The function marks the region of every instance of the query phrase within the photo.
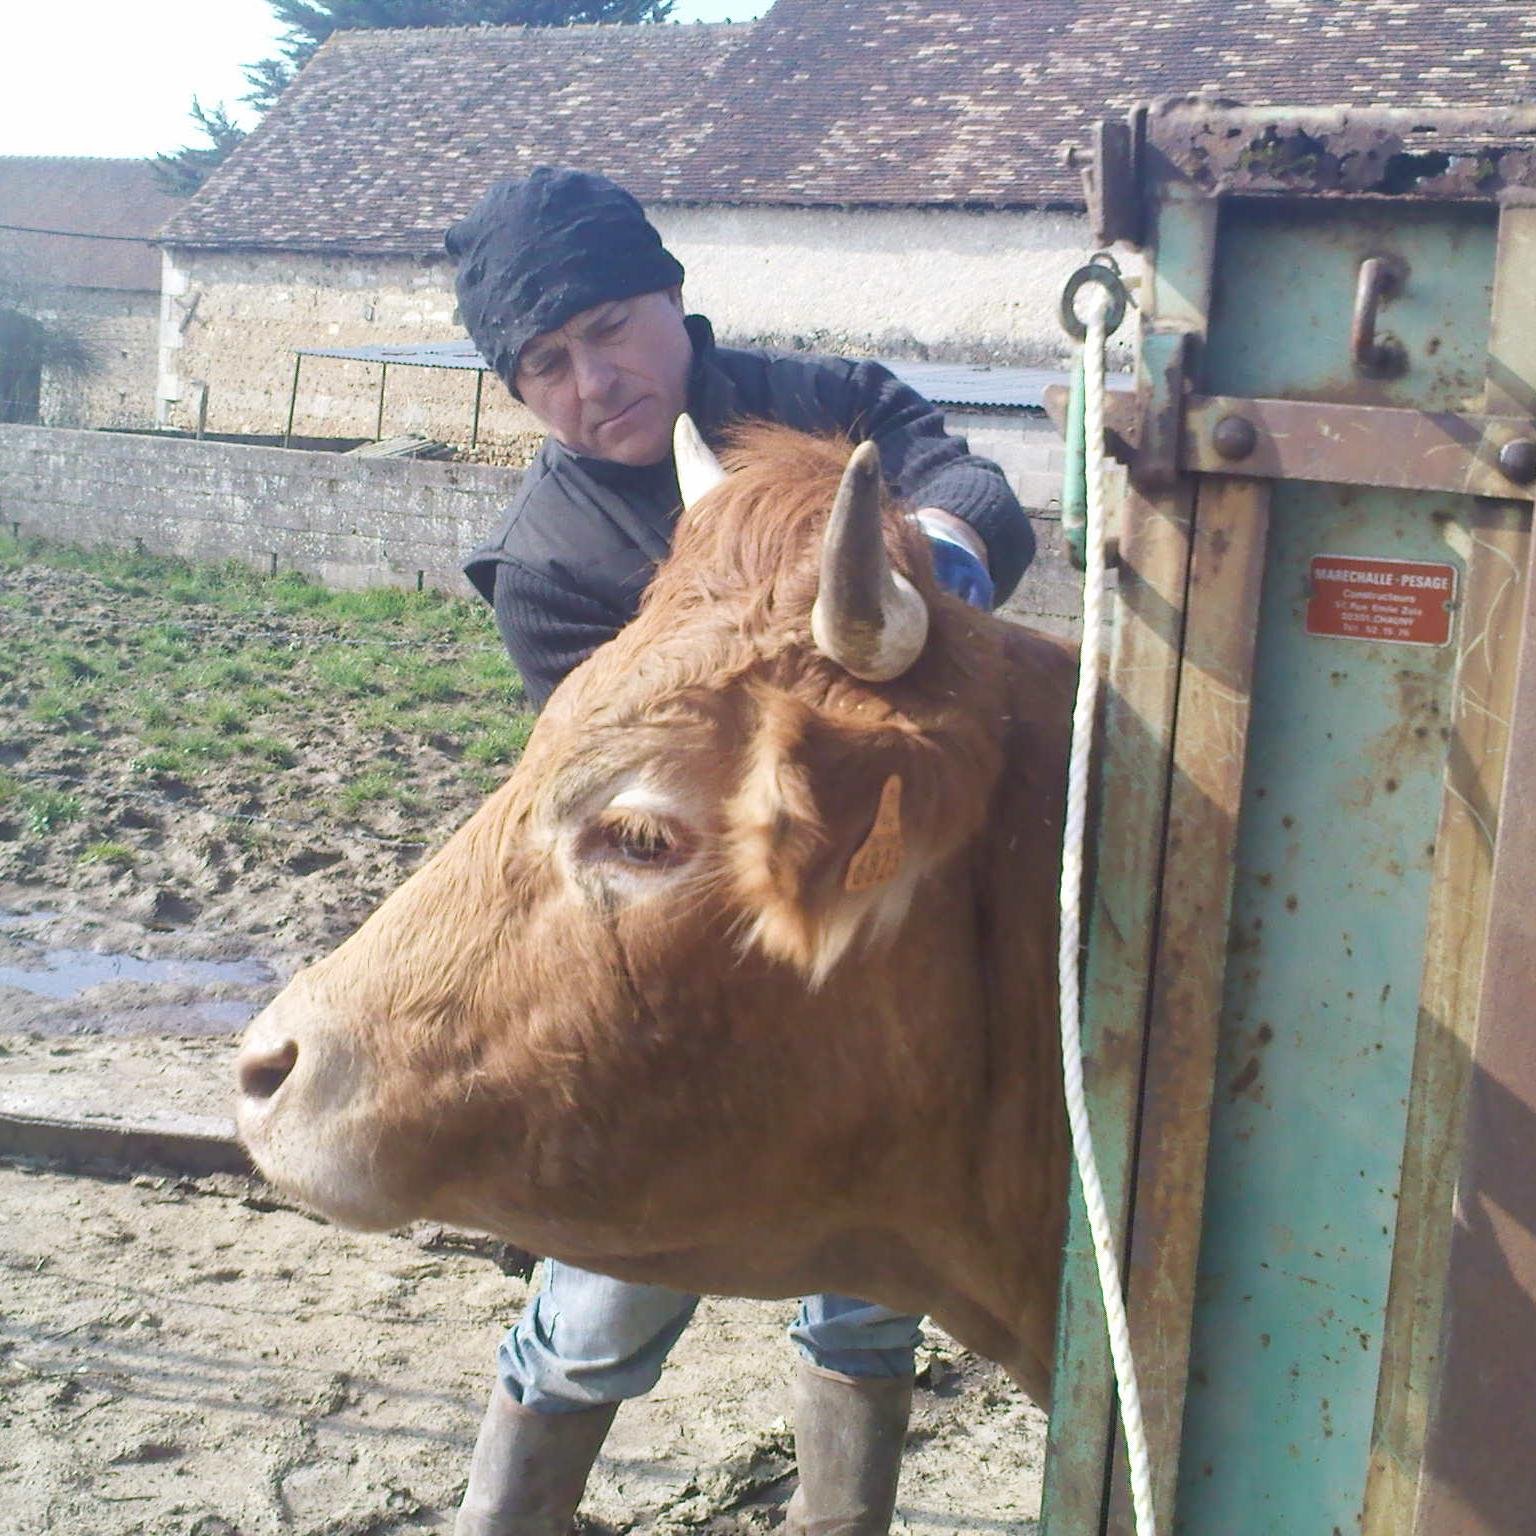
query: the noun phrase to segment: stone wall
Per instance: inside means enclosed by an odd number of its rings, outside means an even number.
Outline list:
[[[1086,255],[1086,220],[1072,214],[701,208],[668,207],[652,210],[665,238],[688,269],[687,306],[710,316],[722,341],[849,354],[1054,365],[1064,352],[1055,310],[1064,278]],[[202,386],[208,389],[208,430],[242,435],[283,431],[298,347],[437,341],[460,338],[448,260],[172,249],[165,256],[160,333],[159,422],[165,426],[193,427]],[[377,421],[379,368],[362,363],[309,358],[302,365],[294,429],[310,436],[372,436]],[[385,395],[384,435],[413,432],[460,444],[469,437],[475,384],[473,373],[392,368]],[[532,421],[494,379],[486,378],[480,436],[494,442],[528,431]]]
[[[690,305],[709,315],[723,338],[792,350],[1054,367],[1064,354],[1065,341],[1056,314],[1065,279],[1092,249],[1086,216],[1068,213],[695,207],[658,207],[650,212],[665,241],[687,268],[686,293]]]
[[[492,527],[519,482],[518,471],[427,461],[363,460],[340,455],[139,435],[0,426],[0,524],[33,535],[89,546],[141,545],[146,551],[198,560],[237,559],[259,570],[300,571],[334,587],[425,584],[470,596],[459,563]]]
[[[519,481],[517,470],[441,462],[385,460],[147,435],[0,426],[0,526],[87,546],[140,544],[145,550],[199,560],[238,559],[259,570],[300,571],[335,587],[424,584],[468,596],[461,560],[491,530]],[[1063,557],[1058,511],[1050,503],[1032,513],[1040,554],[1006,609],[1010,615],[1062,633],[1073,631],[1080,609],[1076,578]],[[1058,471],[1060,450],[1053,430],[1039,418],[1021,417],[972,432],[972,446],[1000,459],[1016,486],[1045,486]]]
[[[64,289],[51,292],[37,310],[38,319],[80,337],[93,364],[86,372],[63,372],[45,365],[42,372],[39,408],[40,423],[50,426],[97,428],[147,428],[155,423],[159,300],[155,293],[124,290]]]
[[[162,282],[159,364],[160,425],[185,428],[195,427],[201,391],[207,389],[207,431],[235,434],[281,434],[286,424],[297,348],[450,340],[461,337],[446,261],[424,264],[406,259],[173,251],[166,254]],[[306,357],[302,365],[293,430],[301,435],[373,438],[378,418],[379,366],[341,360]],[[414,433],[453,443],[469,442],[477,374],[470,371],[393,368],[386,383],[383,435]],[[532,417],[487,375],[482,398],[481,439],[505,441],[535,428]]]

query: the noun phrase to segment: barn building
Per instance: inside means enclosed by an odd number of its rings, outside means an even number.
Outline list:
[[[247,142],[165,229],[158,388],[160,422],[187,428],[203,407],[210,432],[267,433],[283,430],[296,349],[444,341],[460,335],[441,234],[493,180],[546,161],[604,171],[635,191],[688,269],[687,297],[728,341],[996,366],[1054,365],[1062,353],[1055,298],[1088,242],[1078,179],[1061,154],[1094,120],[1147,96],[1205,90],[1255,101],[1459,104],[1527,99],[1536,93],[1536,17],[1506,0],[1185,0],[1150,8],[1127,0],[780,0],[760,22],[736,25],[365,31],[333,35]],[[295,404],[295,431],[308,435],[373,436],[377,421],[378,369],[310,357]],[[383,429],[463,440],[468,434],[474,374],[394,371]],[[493,438],[528,425],[500,389],[487,389],[480,436]]]

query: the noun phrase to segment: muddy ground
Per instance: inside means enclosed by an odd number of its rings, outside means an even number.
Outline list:
[[[400,640],[382,624],[352,627],[302,612],[230,614],[213,605],[193,609],[157,592],[128,592],[90,573],[35,564],[0,574],[0,668],[10,653],[24,658],[10,679],[0,678],[0,770],[13,790],[0,804],[0,905],[14,910],[38,906],[78,919],[94,948],[114,948],[120,931],[165,933],[157,952],[207,960],[254,952],[289,969],[334,945],[461,823],[511,765],[466,761],[466,731],[445,705],[429,713],[378,689],[347,688],[340,667],[434,662],[433,675],[489,665],[505,668],[507,695],[517,688],[488,618],[463,638]],[[447,703],[520,720],[517,704],[467,693]],[[231,729],[202,724],[259,693]],[[50,676],[83,665],[97,674],[63,685]],[[118,856],[92,859],[105,846]]]
[[[321,614],[188,612],[154,590],[126,593],[120,580],[15,557],[0,575],[0,653],[116,658],[68,709],[46,706],[31,664],[0,677],[0,759],[10,798],[0,805],[0,1098],[24,1108],[142,1119],[165,1113],[219,1120],[236,1030],[300,964],[337,942],[470,811],[506,766],[457,725],[381,710],[379,691],[319,702],[301,686],[305,658],[378,642]],[[91,1177],[0,1163],[0,1536],[344,1536],[450,1528],[498,1335],[525,1303],[529,1282],[499,1268],[494,1252],[439,1229],[359,1237],[319,1223],[246,1180]],[[712,1299],[683,1339],[656,1393],[622,1410],[583,1515],[592,1531],[743,1533],[774,1528],[793,1484],[786,1406],[788,1305]],[[1045,1421],[995,1370],[936,1333],[924,1359],[896,1529],[917,1532],[1034,1532]],[[255,708],[264,753],[193,754],[174,772],[146,771],[147,738],[128,707],[144,635],[176,623],[193,662],[283,649],[302,658]],[[432,645],[485,667],[495,634],[461,617]],[[385,763],[391,794],[348,798],[346,788]],[[516,715],[516,688],[491,681],[491,696]],[[193,708],[215,713],[217,689]]]
[[[255,1536],[259,1533],[347,1536],[450,1529],[496,1340],[528,1295],[528,1284],[426,1229],[409,1236],[346,1234],[272,1202],[234,1180],[92,1179],[0,1167],[0,1487],[0,1530],[18,1536]],[[782,1337],[786,1306],[719,1300],[705,1303],[652,1396],[623,1408],[587,1497],[589,1531],[746,1533],[771,1530],[793,1485],[785,1409],[789,1351]],[[917,1396],[897,1529],[918,1532],[1029,1532],[1038,1500],[1041,1420],[994,1372],[940,1341]]]

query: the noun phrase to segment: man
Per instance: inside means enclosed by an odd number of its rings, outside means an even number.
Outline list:
[[[495,536],[470,559],[466,574],[494,608],[498,629],[537,706],[571,670],[634,617],[643,591],[669,547],[680,500],[671,448],[673,425],[685,409],[712,443],[730,422],[750,416],[876,442],[886,478],[928,532],[940,582],[982,607],[1012,590],[1034,551],[1030,528],[998,469],[945,434],[940,413],[878,365],[720,348],[703,316],[685,316],[681,300],[683,271],[633,198],[603,177],[540,166],[526,180],[500,182],[445,239],[458,264],[459,312],[478,349],[549,433]],[[500,1348],[498,1377],[476,1445],[456,1536],[565,1536],[619,1401],[648,1391],[697,1304],[695,1296],[608,1279],[550,1261],[542,1290]],[[791,1333],[800,1353],[794,1392],[799,1483],[784,1528],[798,1536],[880,1536],[890,1524],[909,1408],[919,1320],[847,1297],[806,1297]]]

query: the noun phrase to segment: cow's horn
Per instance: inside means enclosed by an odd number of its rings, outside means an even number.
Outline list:
[[[726,473],[714,454],[705,442],[690,416],[685,412],[677,418],[673,434],[675,462],[683,508],[690,508],[706,494],[725,480]]]
[[[811,615],[812,637],[819,651],[857,677],[874,682],[891,680],[905,673],[916,661],[926,643],[929,615],[923,598],[905,577],[891,569],[884,542],[880,503],[880,463],[874,444],[865,442],[854,451],[845,470],[824,537],[818,593]]]

